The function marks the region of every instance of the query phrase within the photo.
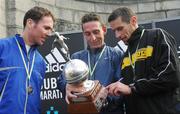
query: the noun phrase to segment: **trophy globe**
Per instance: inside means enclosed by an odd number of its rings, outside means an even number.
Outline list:
[[[64,75],[66,79],[66,82],[71,85],[76,87],[78,90],[78,92],[77,93],[73,93],[76,94],[81,95],[89,91],[94,88],[95,82],[91,80],[88,80],[89,74],[89,69],[86,63],[79,59],[73,59],[69,61],[68,61],[65,66],[64,69]]]

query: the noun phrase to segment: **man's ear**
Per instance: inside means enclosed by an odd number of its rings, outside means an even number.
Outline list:
[[[104,25],[102,25],[102,29],[106,35],[107,29],[105,25]]]
[[[27,27],[29,28],[33,28],[34,24],[34,21],[31,19],[27,19],[26,24]]]
[[[132,16],[130,20],[130,22],[132,25],[136,25],[137,23],[137,16]]]

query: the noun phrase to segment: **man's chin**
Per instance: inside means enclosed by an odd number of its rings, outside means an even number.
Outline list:
[[[45,43],[35,43],[34,46],[41,46]]]
[[[100,48],[104,45],[100,45],[96,46],[93,46],[90,48],[95,49]]]
[[[44,44],[46,42],[43,41],[36,44],[39,46],[40,46]]]

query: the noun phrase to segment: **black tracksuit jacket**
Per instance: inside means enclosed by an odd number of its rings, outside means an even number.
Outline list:
[[[179,68],[179,62],[177,54],[175,39],[171,35],[165,31],[161,29],[146,29],[143,34],[141,38],[140,38],[143,28],[137,28],[128,41],[128,49],[124,56],[122,64],[122,72],[123,82],[131,87],[132,91],[132,95],[125,96],[125,100],[126,114],[172,114],[176,113],[175,106],[177,102],[177,89],[179,86],[179,79],[180,75]],[[134,70],[132,69],[135,65]]]

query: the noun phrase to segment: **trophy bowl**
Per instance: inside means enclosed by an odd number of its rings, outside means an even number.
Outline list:
[[[64,75],[68,84],[76,84],[76,85],[81,83],[88,79],[89,71],[87,64],[81,60],[77,59],[73,59],[69,61],[68,61],[65,66],[64,69]]]

